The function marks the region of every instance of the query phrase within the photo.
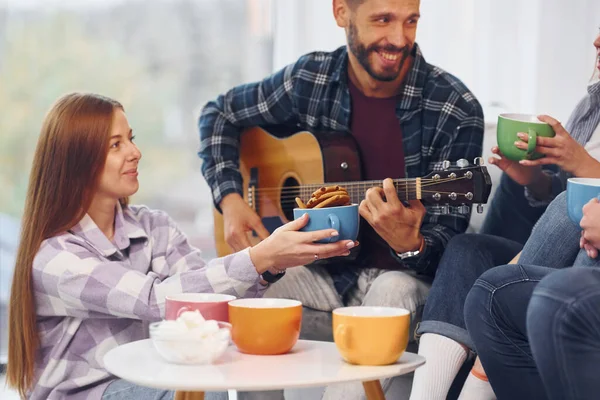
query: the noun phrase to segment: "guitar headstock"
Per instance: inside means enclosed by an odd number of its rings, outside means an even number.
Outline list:
[[[450,206],[462,206],[474,204],[483,204],[487,203],[492,187],[491,179],[482,159],[478,157],[475,160],[475,165],[469,165],[468,161],[464,159],[458,160],[454,167],[449,161],[444,161],[442,171],[434,171],[421,179],[421,198],[422,202],[429,205]]]

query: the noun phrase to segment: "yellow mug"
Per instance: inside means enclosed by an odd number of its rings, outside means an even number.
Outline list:
[[[344,360],[349,363],[360,365],[388,365],[396,362],[406,349],[409,337],[410,313],[407,309],[387,307],[344,307],[333,310],[333,330],[335,343]]]

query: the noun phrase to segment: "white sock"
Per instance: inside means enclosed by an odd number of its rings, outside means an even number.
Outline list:
[[[415,371],[411,393],[410,400],[445,400],[449,390],[456,376],[467,357],[468,351],[459,343],[451,339],[441,335],[430,333],[421,335],[418,353],[426,358],[426,363]]]
[[[459,396],[458,400],[495,400],[496,397],[492,388],[488,380],[484,380],[477,376],[472,373],[469,373]]]

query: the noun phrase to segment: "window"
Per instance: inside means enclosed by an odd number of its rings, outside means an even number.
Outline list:
[[[114,98],[123,103],[143,156],[140,166],[140,189],[132,201],[165,210],[178,222],[193,244],[202,249],[206,258],[215,256],[212,228],[212,201],[210,192],[200,172],[201,161],[196,154],[198,146],[197,118],[202,105],[234,85],[262,78],[272,69],[271,0],[10,0],[0,3],[0,184],[2,191],[0,198],[0,357],[7,353],[7,306],[20,220],[23,209],[30,165],[44,114],[57,97],[71,91],[97,92]]]

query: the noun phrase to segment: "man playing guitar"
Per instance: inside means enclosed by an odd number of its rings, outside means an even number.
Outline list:
[[[399,200],[389,177],[411,178],[423,176],[438,168],[444,160],[472,159],[481,156],[483,136],[483,111],[475,97],[460,80],[439,68],[427,63],[415,41],[420,5],[420,0],[333,0],[334,17],[338,25],[345,29],[348,44],[332,52],[314,52],[303,56],[297,61],[261,81],[236,87],[205,105],[199,120],[201,145],[199,155],[203,161],[202,171],[212,190],[215,206],[222,211],[226,241],[235,252],[249,246],[248,232],[255,231],[262,239],[269,235],[257,213],[243,200],[239,158],[240,134],[247,128],[258,126],[275,131],[292,133],[301,130],[323,135],[338,131],[352,135],[357,142],[363,163],[363,177],[368,180],[383,180],[382,187],[369,188],[360,206],[360,214],[367,223],[361,226],[361,244],[350,257],[289,270],[286,276],[270,288],[266,296],[293,298],[301,301],[305,307],[303,330],[314,329],[314,321],[326,321],[327,336],[331,337],[330,311],[344,305],[393,306],[411,310],[413,319],[424,304],[431,279],[447,242],[455,235],[467,230],[470,214],[463,215],[453,208],[444,212],[434,207],[424,207],[418,199],[405,204]]]

